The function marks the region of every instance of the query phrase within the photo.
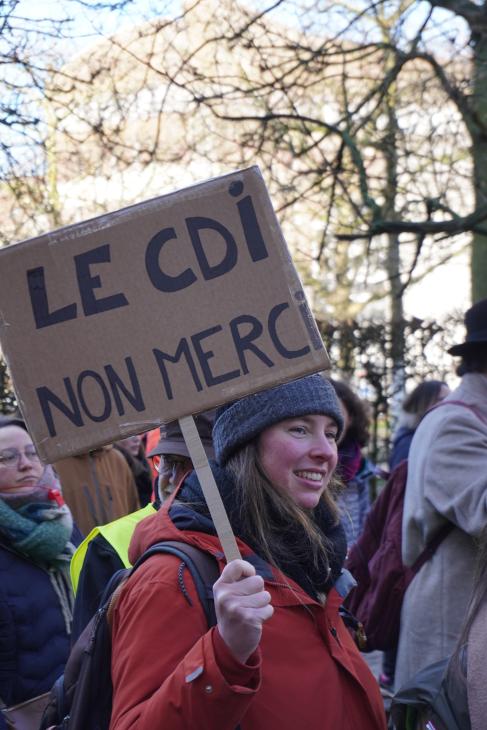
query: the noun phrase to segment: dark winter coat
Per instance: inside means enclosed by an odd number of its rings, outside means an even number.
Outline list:
[[[0,698],[8,707],[47,692],[63,670],[70,648],[69,620],[63,613],[60,599],[52,584],[48,570],[40,567],[8,546],[0,541]],[[76,527],[71,539],[76,546],[82,538]],[[69,589],[69,580],[51,568]]]
[[[91,531],[75,552],[70,565],[71,581],[76,595],[73,616],[72,641],[74,643],[99,607],[106,587],[114,573],[121,569],[130,567],[128,556],[128,548],[134,530],[139,521],[155,511],[153,505],[148,505],[107,525],[98,527]]]
[[[402,427],[398,429],[393,441],[391,455],[389,461],[390,472],[402,461],[408,458],[410,446],[415,432],[413,428]]]
[[[100,606],[100,602],[107,584],[112,575],[125,567],[120,557],[103,535],[99,534],[91,541],[86,554],[85,563],[90,569],[81,572],[74,608],[73,619],[72,637],[73,643],[77,640],[89,621]]]

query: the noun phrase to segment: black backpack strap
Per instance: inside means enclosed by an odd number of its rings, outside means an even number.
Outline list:
[[[424,564],[432,558],[439,546],[452,530],[454,526],[453,523],[447,522],[442,526],[434,536],[427,544],[425,548],[417,558],[411,567],[411,571],[413,575],[416,575],[417,573]]]
[[[133,566],[131,574],[151,556],[163,553],[174,555],[180,559],[190,572],[207,619],[207,623],[209,627],[216,625],[216,616],[215,612],[212,587],[220,575],[219,567],[216,559],[208,553],[181,541],[163,541],[153,545],[142,554]]]
[[[131,568],[120,568],[111,576],[106,585],[99,603],[99,609],[103,609],[110,603],[113,594],[120,584],[131,574]]]

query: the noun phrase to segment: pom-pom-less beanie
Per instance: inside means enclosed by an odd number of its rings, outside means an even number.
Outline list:
[[[343,416],[336,393],[330,382],[317,373],[245,397],[239,400],[224,405],[218,409],[213,429],[213,441],[217,463],[223,466],[232,454],[267,428],[283,420],[295,417],[314,414],[328,416],[336,422],[340,434],[343,429]]]

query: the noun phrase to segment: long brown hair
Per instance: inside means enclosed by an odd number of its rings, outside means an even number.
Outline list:
[[[233,476],[236,488],[236,498],[242,520],[244,520],[249,534],[255,542],[261,546],[262,556],[272,565],[279,568],[282,559],[293,560],[292,549],[283,539],[281,532],[274,523],[271,515],[278,516],[280,524],[298,524],[303,528],[315,566],[319,566],[319,556],[325,554],[327,561],[331,544],[315,524],[309,512],[299,507],[286,492],[273,485],[264,472],[258,456],[257,444],[255,440],[246,445],[230,458],[226,466]],[[322,498],[335,524],[339,522],[338,508],[333,497],[335,482],[333,476],[331,482],[324,491]]]
[[[416,428],[426,412],[434,405],[439,402],[442,388],[449,388],[444,381],[433,379],[422,381],[405,398],[402,404],[403,417],[401,425],[407,426],[411,428]]]
[[[366,446],[369,440],[369,433],[371,420],[370,415],[370,409],[367,403],[360,398],[352,389],[349,385],[342,381],[329,378],[340,400],[344,404],[350,418],[346,433],[342,435],[342,440],[346,434],[350,438],[354,439],[362,447]]]

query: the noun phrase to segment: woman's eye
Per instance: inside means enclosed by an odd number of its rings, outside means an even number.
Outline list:
[[[292,433],[305,434],[306,432],[306,428],[303,426],[294,426],[289,429]]]
[[[331,432],[325,432],[325,435],[328,440],[334,442],[336,442],[338,436],[337,432],[333,431],[329,431]]]

